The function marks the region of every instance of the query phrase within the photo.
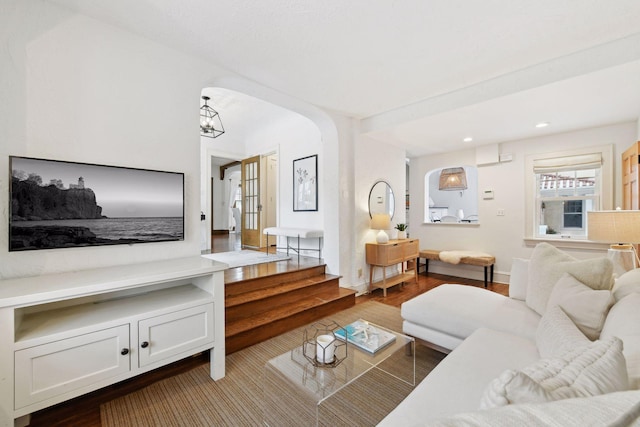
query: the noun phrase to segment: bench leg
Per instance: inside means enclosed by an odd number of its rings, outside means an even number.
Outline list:
[[[268,257],[269,254],[269,233],[266,233],[266,253]]]
[[[487,269],[490,268],[490,272],[489,281],[491,283],[493,283],[494,273],[494,264],[492,264],[492,265],[484,267],[484,286],[486,289],[488,284],[487,271],[488,273]]]
[[[488,282],[487,283],[488,277],[488,267],[486,266],[484,266],[484,287],[487,288]]]

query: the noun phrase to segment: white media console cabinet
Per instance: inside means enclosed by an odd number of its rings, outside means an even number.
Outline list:
[[[199,257],[192,257],[23,278],[0,280],[0,426],[14,426],[28,423],[30,413],[206,350],[210,350],[210,375],[215,381],[225,376],[224,290],[224,271],[228,265]]]

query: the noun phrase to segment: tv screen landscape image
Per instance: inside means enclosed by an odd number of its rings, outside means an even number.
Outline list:
[[[184,174],[180,173],[22,157],[10,156],[11,183],[10,198],[9,251],[19,251],[105,245],[126,244],[184,240]]]

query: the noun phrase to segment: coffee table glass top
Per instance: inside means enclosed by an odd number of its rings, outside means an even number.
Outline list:
[[[270,425],[278,425],[286,419],[292,422],[318,426],[319,406],[337,392],[352,384],[372,370],[376,370],[390,376],[392,381],[401,381],[411,386],[415,386],[415,355],[414,348],[415,342],[413,338],[369,322],[373,326],[395,335],[395,341],[373,354],[358,348],[354,345],[347,344],[347,357],[336,367],[326,367],[316,366],[303,356],[302,345],[268,361],[265,366],[263,387],[265,400],[264,406],[265,424]],[[285,406],[290,409],[276,415],[277,408]]]

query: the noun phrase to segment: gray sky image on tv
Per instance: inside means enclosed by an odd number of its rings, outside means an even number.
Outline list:
[[[12,157],[12,170],[21,170],[27,173],[34,173],[41,176],[43,184],[47,184],[53,179],[60,179],[66,189],[71,184],[77,184],[79,177],[83,177],[86,188],[92,189],[95,193],[98,205],[102,207],[102,214],[111,218],[138,217],[183,217],[183,174],[179,173],[154,171],[138,169],[47,160]]]

